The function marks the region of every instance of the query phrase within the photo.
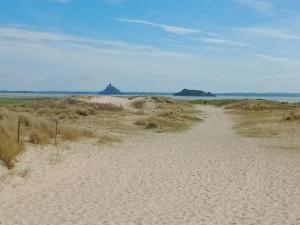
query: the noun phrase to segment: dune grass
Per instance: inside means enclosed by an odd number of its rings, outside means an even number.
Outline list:
[[[243,100],[238,102],[226,105],[225,107],[233,116],[235,123],[235,129],[241,134],[248,137],[259,137],[263,138],[278,137],[282,137],[300,134],[300,108],[295,104],[283,103],[274,101],[262,100]]]
[[[219,107],[225,106],[230,104],[239,102],[241,100],[233,99],[219,99],[207,100],[200,99],[196,100],[192,100],[186,101],[192,104],[206,105],[204,104],[206,103],[207,105],[211,105]]]
[[[142,126],[146,129],[156,130],[161,132],[168,131],[179,131],[188,127],[195,122],[201,120],[195,115],[199,112],[194,109],[193,105],[189,103],[183,101],[179,101],[171,99],[164,97],[159,97],[153,96],[155,97],[146,98],[146,102],[142,103],[145,105],[150,102],[155,107],[151,109],[155,111],[155,113],[151,113],[146,115],[147,116],[142,117],[135,122],[136,125]]]
[[[297,131],[300,136],[300,103],[289,103],[259,99],[252,100],[242,99],[244,100],[232,99],[223,99],[219,100],[197,100],[187,101],[193,104],[200,104],[204,105],[206,101],[207,105],[213,105],[219,107],[223,107],[232,114],[235,122],[234,128],[241,134],[248,137],[259,137],[263,138],[278,137],[286,135],[297,134]]]
[[[138,109],[142,109],[146,102],[145,100],[138,100],[136,101],[135,101],[131,104],[135,107],[134,108]]]
[[[122,107],[111,104],[101,103],[90,103],[86,102],[73,98],[66,98],[64,99],[52,99],[41,101],[35,101],[27,105],[27,107],[23,107],[23,110],[32,110],[43,116],[53,116],[59,119],[76,119],[82,116],[86,117],[87,116],[92,116],[100,113],[104,111],[117,112],[124,110]]]
[[[59,121],[58,126],[58,141],[70,140],[71,141],[77,140],[83,137],[92,137],[98,139],[97,144],[105,145],[121,141],[117,136],[107,135],[103,135],[97,136],[97,134],[109,131],[127,134],[138,132],[142,129],[160,132],[169,132],[178,131],[187,128],[201,119],[197,117],[198,111],[188,102],[174,100],[163,97],[146,97],[138,101],[132,106],[137,110],[133,112],[125,110],[121,107],[111,104],[91,103],[75,98],[47,99],[30,100],[25,102],[19,101],[19,104],[11,102],[7,106],[0,106],[0,159],[4,161],[7,167],[11,168],[19,155],[24,151],[26,144],[30,143],[34,145],[43,145],[54,144],[56,129],[56,121]],[[21,143],[17,145],[17,126],[19,119],[21,122]]]
[[[33,113],[25,112],[17,112],[13,111],[9,108],[0,107],[0,159],[6,164],[8,168],[12,167],[18,155],[24,151],[24,143],[30,143],[34,144],[43,145],[51,143],[54,143],[54,140],[56,132],[56,128],[55,121],[52,121],[43,117],[41,117]],[[78,139],[82,137],[91,137],[92,133],[89,131],[69,126],[62,122],[63,123],[59,123],[59,137],[63,140],[74,140]],[[18,125],[19,120],[21,124],[20,135],[21,133],[21,140],[19,144],[17,142]]]
[[[116,136],[115,136],[111,134],[103,134],[99,136],[97,140],[97,144],[100,145],[110,145],[114,143],[121,142],[121,139]]]

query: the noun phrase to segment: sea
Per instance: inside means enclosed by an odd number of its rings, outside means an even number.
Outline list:
[[[122,96],[150,96],[148,95],[157,96],[163,96],[177,99],[186,100],[194,100],[201,99],[205,100],[234,99],[262,99],[282,102],[295,103],[300,102],[300,94],[288,94],[286,93],[274,95],[275,94],[269,94],[272,96],[268,96],[268,94],[264,94],[260,95],[256,93],[252,95],[242,94],[235,93],[231,95],[229,93],[228,95],[223,93],[218,95],[218,94],[214,97],[190,97],[174,96],[168,93],[146,93],[142,92],[140,93],[126,93]],[[82,95],[80,96],[89,95],[98,95],[94,93],[78,93],[74,92],[70,93],[55,92],[47,93],[29,92],[23,93],[17,92],[15,93],[11,92],[7,93],[5,92],[1,93],[0,91],[0,97],[11,98],[60,98],[68,96],[75,96]]]

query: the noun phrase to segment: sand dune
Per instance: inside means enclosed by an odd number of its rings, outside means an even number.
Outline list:
[[[216,224],[225,225],[230,224],[285,225],[300,225],[300,151],[283,151],[264,148],[259,140],[240,137],[233,132],[231,118],[220,109],[211,107],[203,107],[206,119],[189,131],[182,133],[157,134],[152,133],[131,137],[126,141],[113,147],[100,147],[89,141],[69,144],[70,150],[65,150],[57,156],[55,147],[49,147],[34,153],[28,150],[18,168],[27,169],[27,173],[10,176],[0,194],[0,224],[11,225],[43,225],[78,224],[82,225],[113,224]],[[39,157],[44,163],[37,161],[34,157]],[[58,158],[58,163],[50,163]]]
[[[144,99],[144,97],[138,97],[133,99],[125,98],[127,97],[113,96],[107,96],[103,95],[105,96],[94,96],[88,99],[85,99],[85,101],[92,103],[96,103],[113,104],[119,106],[121,106],[126,109],[129,110],[133,110],[133,108],[132,103],[141,99]]]

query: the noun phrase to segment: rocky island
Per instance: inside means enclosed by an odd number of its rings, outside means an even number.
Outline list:
[[[182,91],[174,94],[174,96],[187,96],[202,97],[216,97],[215,95],[210,92],[205,92],[201,90],[195,90],[183,89]]]
[[[122,95],[122,93],[119,89],[115,87],[110,83],[104,90],[98,93],[98,94],[103,95]]]

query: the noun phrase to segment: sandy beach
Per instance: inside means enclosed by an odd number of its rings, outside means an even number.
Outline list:
[[[147,133],[130,137],[122,142],[112,146],[100,147],[89,141],[67,144],[64,151],[57,154],[57,149],[53,146],[38,150],[28,150],[13,174],[1,176],[0,185],[0,225],[54,225],[139,224],[183,224],[208,225],[212,224],[227,225],[275,225],[300,225],[300,152],[266,148],[264,140],[242,137],[232,129],[233,123],[229,114],[224,113],[223,109],[210,106],[202,107],[205,119],[187,131],[176,133]],[[37,156],[41,160],[33,160]]]

